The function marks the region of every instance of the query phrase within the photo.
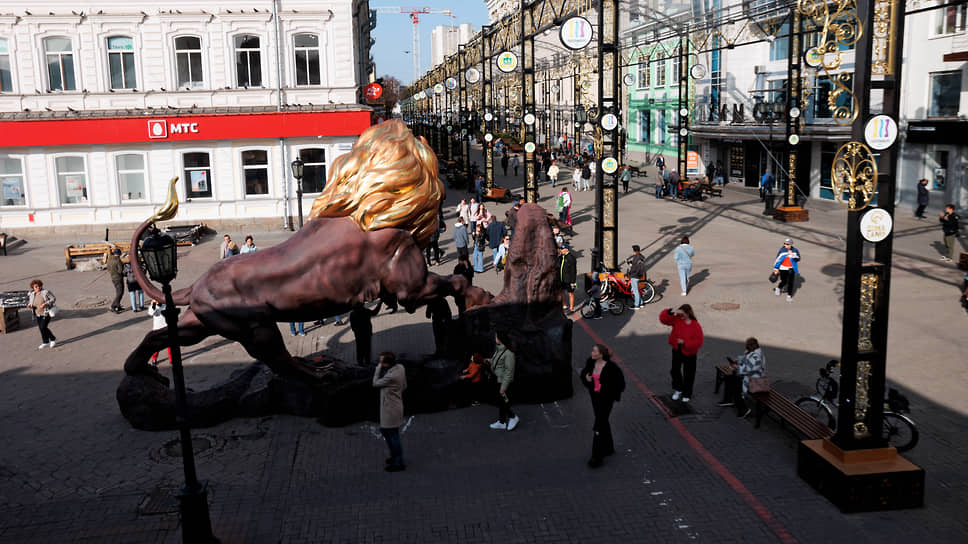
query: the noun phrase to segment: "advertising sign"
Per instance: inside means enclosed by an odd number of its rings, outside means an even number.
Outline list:
[[[373,82],[366,85],[364,89],[364,95],[366,99],[371,101],[378,100],[382,96],[383,90],[382,85],[376,82]]]
[[[498,68],[503,72],[507,73],[512,72],[517,68],[518,60],[515,54],[509,51],[505,51],[498,56],[497,61]]]
[[[687,173],[692,174],[698,174],[701,166],[700,157],[698,152],[690,150],[691,151],[687,151],[686,161],[686,165]]]
[[[445,85],[448,90],[453,90],[457,88],[458,84],[457,80],[453,77],[450,77],[445,80]]]
[[[898,133],[898,125],[892,118],[886,115],[877,115],[869,120],[865,126],[865,140],[872,149],[879,150],[883,150],[889,148],[896,140]]]
[[[611,174],[615,172],[618,168],[618,162],[615,158],[611,157],[607,157],[602,160],[602,169],[604,173]]]
[[[480,79],[481,74],[479,70],[475,68],[471,67],[471,68],[467,69],[465,73],[465,78],[466,82],[472,84],[476,84]]]
[[[561,26],[559,32],[559,38],[562,44],[567,48],[573,50],[577,50],[584,49],[591,41],[593,37],[593,32],[591,23],[583,17],[578,16],[567,19]]]
[[[863,237],[870,242],[874,243],[882,241],[890,234],[893,224],[892,218],[888,212],[880,208],[873,208],[863,215],[860,222],[860,230]]]

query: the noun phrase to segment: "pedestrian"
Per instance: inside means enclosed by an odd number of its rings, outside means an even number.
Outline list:
[[[655,163],[656,168],[660,172],[665,168],[665,164],[664,159],[662,155],[657,155]]]
[[[459,216],[457,222],[454,226],[454,231],[453,235],[455,243],[458,259],[462,258],[466,258],[470,255],[468,249],[469,243],[469,235],[465,221],[464,216]]]
[[[697,353],[703,344],[704,340],[702,328],[696,319],[692,307],[688,304],[684,304],[676,309],[670,308],[661,312],[659,317],[662,324],[673,327],[667,341],[672,347],[672,365],[670,371],[673,391],[672,400],[680,400],[685,403],[689,402],[693,393],[693,388],[695,377]]]
[[[559,152],[563,152],[564,150],[564,144],[565,140],[563,136],[559,134],[558,141],[558,148]]]
[[[304,322],[298,322],[298,333],[297,330],[297,322],[290,322],[289,324],[292,337],[297,335],[301,336],[305,336],[304,327]]]
[[[717,159],[716,164],[716,184],[722,186],[726,184],[724,173],[724,168],[721,161]]]
[[[431,235],[430,241],[425,250],[425,254],[428,267],[432,266],[432,261],[437,265],[441,265],[441,257],[443,253],[439,246],[439,241],[441,229],[441,225],[443,225],[442,214],[438,214],[434,229]]]
[[[487,393],[486,389],[485,371],[484,373],[485,360],[483,356],[477,352],[471,355],[468,365],[460,374],[458,378],[456,401],[457,406],[478,405],[480,399],[484,398]]]
[[[507,153],[505,152],[502,156],[501,161],[500,163],[503,170],[504,177],[508,175],[509,158]]]
[[[469,232],[472,233],[475,231],[476,220],[476,216],[478,212],[480,206],[478,202],[475,198],[471,198],[468,207],[468,220]]]
[[[231,239],[230,235],[226,234],[223,237],[223,241],[220,247],[220,259],[224,259],[238,254],[240,250],[235,242]]]
[[[614,445],[609,420],[614,403],[619,401],[622,393],[625,388],[625,379],[622,370],[611,359],[610,349],[603,344],[596,344],[593,348],[580,375],[582,384],[589,390],[594,416],[592,450],[592,455],[587,464],[594,469],[601,466],[605,457],[615,453]]]
[[[712,185],[715,181],[717,173],[716,166],[714,162],[711,160],[707,163],[705,172],[706,180],[707,184]]]
[[[441,357],[447,355],[447,345],[448,331],[452,318],[452,313],[446,298],[442,297],[438,297],[429,301],[426,307],[426,318],[431,319],[432,329],[435,345],[435,350],[432,356],[437,357]]]
[[[559,250],[559,255],[557,265],[558,276],[562,289],[562,310],[566,310],[570,313],[574,313],[574,295],[576,287],[577,277],[577,261],[574,255],[570,251],[570,245],[567,243],[561,243]],[[568,306],[564,305],[566,297],[568,301]]]
[[[515,355],[505,344],[497,333],[495,339],[496,344],[494,354],[484,361],[490,365],[491,371],[494,375],[497,383],[497,400],[499,407],[499,419],[490,425],[491,429],[499,430],[503,429],[509,431],[514,430],[519,423],[519,419],[512,410],[508,390],[514,379],[515,369]]]
[[[602,309],[603,287],[601,279],[598,272],[594,272],[592,275],[592,284],[587,293],[588,295],[588,302],[592,309],[592,319],[602,319]]]
[[[516,226],[516,216],[521,206],[521,202],[515,202],[505,213],[505,224],[508,230],[513,233]]]
[[[352,309],[349,314],[350,327],[354,335],[356,347],[356,360],[358,365],[363,366],[368,366],[371,360],[372,334],[373,330],[371,318],[378,314],[382,306],[382,300],[371,310],[362,305],[357,306]]]
[[[631,178],[631,170],[629,166],[623,166],[622,171],[620,175],[620,180],[622,184],[624,194],[629,192],[629,186]]]
[[[486,229],[489,224],[494,218],[490,212],[482,202],[478,207],[477,213],[474,217],[476,223],[481,224],[482,227]]]
[[[581,169],[581,173],[582,191],[590,190],[590,181],[592,174],[591,168],[589,164],[590,161],[585,161],[582,165]]]
[[[124,311],[121,305],[121,300],[124,293],[124,271],[123,264],[121,260],[121,250],[113,247],[106,261],[106,266],[111,280],[115,290],[115,296],[109,308],[116,313],[120,313]]]
[[[254,242],[254,238],[250,235],[247,235],[244,240],[244,243],[240,250],[241,254],[253,253],[258,251],[258,249]]]
[[[768,195],[772,198],[774,182],[774,176],[768,169],[761,178],[760,185],[760,195],[761,201],[766,201]]]
[[[738,417],[747,417],[752,410],[748,403],[747,398],[750,378],[762,377],[765,372],[765,357],[755,337],[749,337],[745,343],[745,352],[734,359],[728,358],[732,373],[725,375],[724,388],[724,398],[717,404],[722,407],[736,406]]]
[[[470,206],[466,199],[462,199],[456,208],[456,215],[459,217],[464,219],[465,226],[470,224],[471,220],[470,215]],[[475,199],[471,199],[472,201]]]
[[[955,241],[959,231],[959,217],[955,210],[954,204],[947,204],[944,210],[939,217],[942,227],[946,254],[941,257],[941,261],[950,262],[954,259]]]
[[[791,302],[794,291],[794,287],[798,270],[798,263],[800,259],[800,253],[797,249],[793,247],[793,240],[787,237],[778,252],[773,267],[773,275],[779,275],[780,283],[774,290],[775,295],[779,296],[785,287],[787,290],[787,301]]]
[[[551,186],[554,188],[556,185],[559,173],[559,168],[553,159],[547,171],[547,177],[551,182]]]
[[[504,223],[499,221],[493,221],[488,223],[487,228],[487,233],[488,243],[492,253],[492,266],[496,267],[499,259],[499,248],[507,233],[507,229]]]
[[[572,205],[572,197],[566,186],[563,186],[556,198],[556,210],[558,213],[558,224],[568,226],[572,225],[572,221],[570,217],[570,209]]]
[[[560,228],[557,224],[552,227],[552,232],[555,243],[557,248],[561,248],[564,242],[564,237],[561,232]]]
[[[509,251],[510,239],[510,235],[505,235],[497,250],[498,254],[495,263],[495,269],[496,273],[500,273],[505,269]]]
[[[641,249],[639,245],[632,245],[633,254],[626,261],[628,268],[628,276],[630,280],[630,285],[633,295],[633,310],[641,309],[642,305],[641,294],[639,290],[639,283],[646,280],[646,264],[644,256],[641,253]]]
[[[686,296],[688,292],[688,286],[695,253],[694,249],[690,244],[689,236],[682,236],[680,243],[673,252],[673,258],[676,264],[681,288],[681,296]]]
[[[380,354],[372,382],[373,386],[380,390],[380,431],[389,449],[390,457],[386,459],[385,470],[389,472],[396,472],[405,470],[405,466],[399,428],[404,425],[404,408],[402,395],[407,386],[406,372],[402,364],[397,363],[395,355],[388,351]]]
[[[588,163],[590,175],[589,180],[596,182],[592,184],[592,187],[595,187],[597,182],[596,171],[597,173],[597,161],[593,158],[590,157],[590,160],[586,162]]]
[[[478,175],[475,179],[474,184],[475,197],[477,202],[483,202],[483,195],[484,179],[482,175]],[[473,215],[473,205],[471,207],[471,212]],[[475,202],[475,200],[472,200],[472,204]]]
[[[515,178],[519,175],[519,171],[520,161],[519,157],[516,153],[511,159],[511,165],[513,169]]]
[[[148,316],[152,321],[152,331],[164,329],[167,327],[166,316],[165,318],[164,311],[167,305],[161,304],[156,299],[151,299],[148,308],[147,307]],[[152,356],[151,361],[153,365],[158,366],[158,352],[154,352]],[[167,347],[169,363],[171,360],[170,347]]]
[[[915,212],[915,217],[918,219],[925,219],[924,211],[929,202],[929,191],[927,187],[929,181],[925,178],[922,178],[917,185],[917,208]]]
[[[668,194],[674,198],[677,198],[679,193],[680,176],[677,171],[671,171],[665,170],[668,174],[667,183],[667,190]]]
[[[484,252],[488,245],[488,240],[486,232],[479,221],[473,234],[473,242],[474,246],[473,253],[473,268],[475,273],[481,273],[484,271],[483,266],[483,258]]]
[[[124,263],[122,268],[133,311],[138,312],[144,310],[144,293],[133,272],[132,264],[129,259],[129,263]]]
[[[454,276],[460,275],[466,278],[469,286],[473,284],[474,271],[468,256],[466,255],[458,257],[458,262],[453,271]],[[466,308],[465,296],[455,296],[455,302],[457,306],[459,315],[463,314]]]
[[[42,344],[38,345],[38,349],[43,349],[48,347],[53,348],[56,344],[56,337],[50,330],[48,326],[51,319],[56,312],[56,298],[54,294],[43,287],[43,281],[39,279],[33,279],[29,285],[31,289],[28,296],[28,307],[36,320],[42,339]]]
[[[572,174],[573,182],[573,190],[577,191],[581,190],[581,179],[582,179],[580,166],[576,165],[573,171],[573,176]]]

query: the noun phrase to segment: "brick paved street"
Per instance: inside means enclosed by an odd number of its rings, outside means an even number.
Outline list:
[[[611,417],[618,453],[596,472],[587,468],[592,420],[590,402],[577,385],[575,397],[552,404],[516,406],[523,422],[512,434],[487,428],[497,413],[490,405],[411,417],[402,437],[409,470],[391,475],[382,470],[385,447],[374,422],[327,429],[311,419],[283,416],[241,419],[198,431],[198,474],[209,481],[213,526],[222,542],[901,542],[963,542],[968,530],[968,458],[959,449],[968,434],[964,332],[968,318],[956,300],[963,273],[938,261],[939,230],[936,220],[915,221],[907,209],[897,212],[888,379],[909,396],[922,441],[907,457],[926,470],[926,507],[918,510],[844,515],[795,476],[797,437],[770,419],[759,429],[715,404],[712,365],[740,352],[746,336],[758,336],[766,354],[768,374],[777,388],[793,397],[812,392],[817,367],[839,356],[845,212],[835,203],[810,200],[810,222],[783,226],[764,216],[755,190],[728,186],[723,197],[689,204],[653,199],[651,179],[640,177],[620,200],[621,248],[641,244],[661,296],[645,310],[575,325],[574,367],[580,368],[596,337],[612,345],[625,367],[630,386]],[[62,247],[83,240],[26,238],[29,243],[0,260],[0,290],[23,289],[36,276],[57,294],[63,313],[50,324],[59,341],[56,349],[38,351],[39,334],[23,311],[21,329],[0,337],[0,419],[6,443],[0,451],[0,542],[178,542],[181,538],[176,509],[166,497],[183,479],[180,458],[170,455],[178,433],[134,431],[120,415],[114,396],[125,356],[151,327],[145,314],[106,312],[112,288],[106,272],[65,271]],[[655,317],[660,309],[684,302],[692,303],[705,330],[692,414],[670,419],[654,397],[669,394],[667,332]],[[196,391],[214,385],[251,359],[237,346],[215,337],[185,350],[187,382]],[[377,316],[373,350],[432,351],[431,326],[421,313]],[[802,253],[803,285],[791,304],[773,294],[767,278],[777,247],[790,235]],[[329,324],[307,330],[307,337],[285,337],[293,351],[302,355],[323,350],[350,360],[354,354],[349,328]],[[693,289],[687,297],[680,297],[670,250],[681,235],[688,233],[696,250]],[[187,285],[214,261],[218,236],[180,252],[178,287]],[[574,213],[580,272],[588,269],[593,227],[591,192],[578,193]],[[257,244],[265,248],[286,239],[288,232],[256,232]],[[455,253],[449,230],[443,237],[449,260],[435,270],[446,274],[453,268]],[[501,279],[489,269],[474,280],[496,294]],[[550,209],[555,192],[544,183],[541,203]],[[448,224],[460,194],[448,193]],[[722,301],[740,306],[730,312],[711,308]],[[499,178],[499,183],[516,189],[521,183]]]

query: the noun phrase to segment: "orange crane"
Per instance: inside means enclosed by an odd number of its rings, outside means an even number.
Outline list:
[[[450,9],[444,9],[438,10],[427,7],[374,7],[373,10],[379,13],[397,13],[410,15],[413,25],[413,47],[414,71],[413,82],[416,82],[419,76],[420,58],[419,16],[422,14],[441,14],[452,18],[456,18]]]

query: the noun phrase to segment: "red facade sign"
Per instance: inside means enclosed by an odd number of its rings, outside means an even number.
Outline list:
[[[0,121],[0,147],[71,145],[173,141],[228,140],[289,137],[334,136],[357,136],[370,125],[370,111],[338,111],[334,112],[281,112],[230,114],[213,114],[146,119],[142,117],[24,120]]]
[[[366,99],[371,101],[378,100],[382,96],[383,90],[382,86],[378,83],[374,82],[366,85],[364,89],[364,95]]]

